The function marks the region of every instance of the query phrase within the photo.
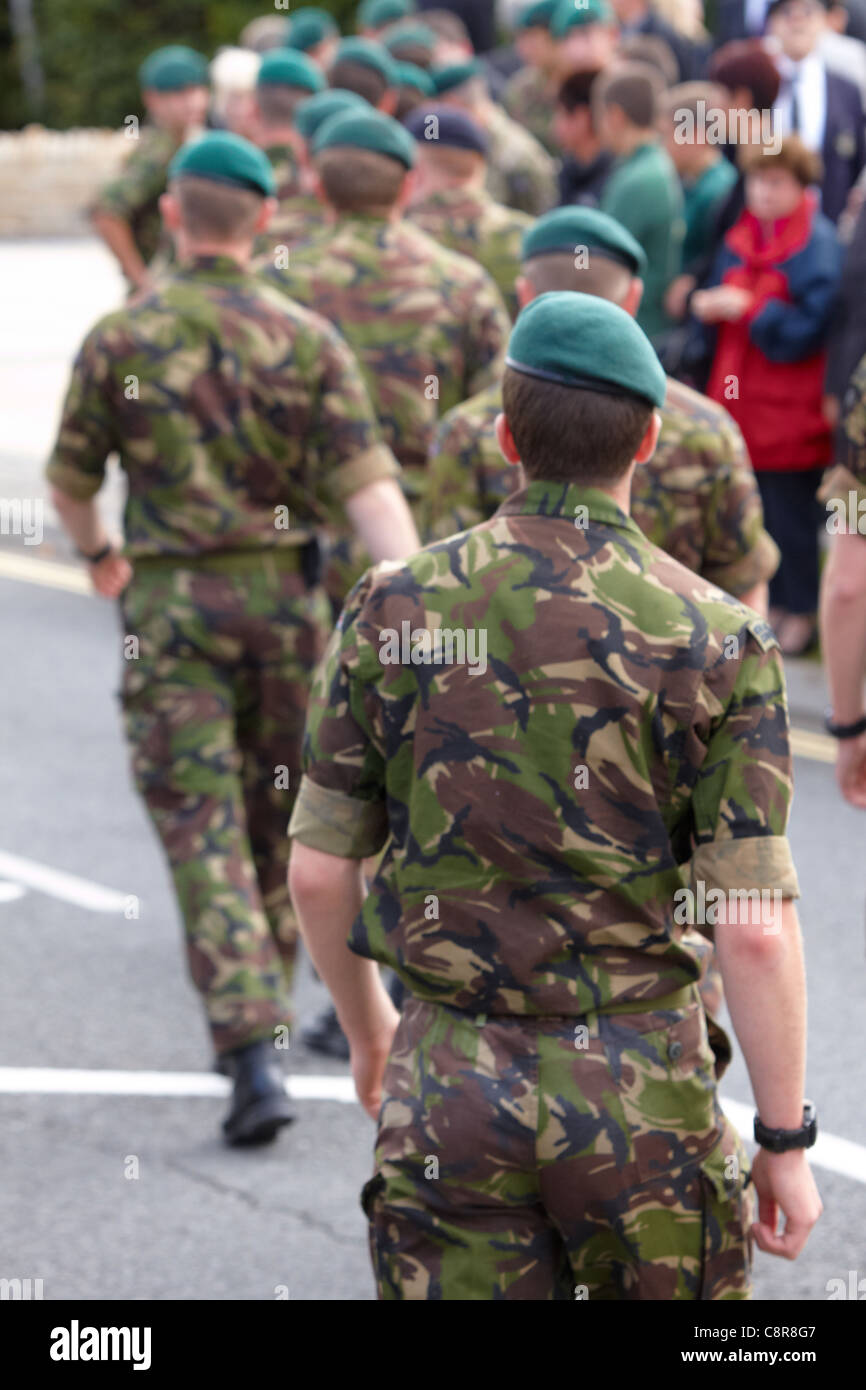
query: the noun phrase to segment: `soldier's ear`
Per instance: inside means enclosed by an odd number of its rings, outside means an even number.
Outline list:
[[[159,197],[159,209],[164,223],[170,232],[176,232],[182,227],[182,216],[179,202],[173,194],[167,191]]]
[[[523,309],[535,296],[535,289],[528,277],[519,275],[516,281],[515,286],[516,295],[519,309]]]
[[[633,277],[620,306],[632,317],[635,318],[643,297],[644,289],[643,281],[638,277]]]
[[[416,190],[417,182],[417,176],[415,170],[409,170],[404,179],[395,203],[395,207],[398,211],[402,211],[409,203]]]
[[[257,235],[265,230],[270,223],[278,208],[278,200],[272,196],[264,199],[256,220],[253,231]]]
[[[513,466],[521,464],[520,455],[504,413],[500,412],[495,418],[495,429],[498,446],[505,460]]]
[[[634,457],[635,463],[640,464],[648,462],[654,454],[658,440],[662,422],[660,414],[657,410],[653,410],[646,430]]]
[[[397,106],[398,96],[397,90],[389,88],[382,97],[378,104],[377,109],[387,115],[393,116]]]

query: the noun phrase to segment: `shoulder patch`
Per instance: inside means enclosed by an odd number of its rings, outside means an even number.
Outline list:
[[[748,631],[755,639],[762,651],[768,651],[774,648],[778,648],[778,640],[769,623],[759,617],[755,617],[747,622],[746,626]]]

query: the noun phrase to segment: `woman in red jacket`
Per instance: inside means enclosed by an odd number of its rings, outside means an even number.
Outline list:
[[[800,654],[815,643],[818,587],[818,529],[824,516],[815,496],[824,467],[830,462],[831,430],[822,410],[826,337],[840,275],[841,254],[833,225],[818,212],[817,197],[809,188],[820,180],[820,160],[793,134],[775,152],[769,147],[747,147],[740,158],[745,177],[745,210],[726,235],[712,276],[712,287],[693,295],[690,309],[704,324],[715,326],[716,342],[707,394],[725,405],[742,429],[753,462],[764,505],[766,526],[781,550],[781,565],[770,585],[771,620],[786,654]]]

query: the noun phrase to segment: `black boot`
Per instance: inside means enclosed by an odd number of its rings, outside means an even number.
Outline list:
[[[301,1039],[305,1046],[309,1049],[337,1060],[348,1061],[350,1056],[350,1048],[339,1022],[335,1009],[329,1004],[301,1034]]]
[[[280,1127],[296,1119],[295,1109],[285,1090],[283,1072],[275,1056],[273,1042],[262,1040],[222,1055],[220,1059],[220,1069],[234,1080],[234,1091],[229,1112],[222,1124],[226,1142],[234,1146],[262,1144],[273,1141]]]

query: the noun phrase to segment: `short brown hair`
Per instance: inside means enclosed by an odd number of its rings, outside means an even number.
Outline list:
[[[374,107],[378,106],[388,89],[387,82],[383,75],[366,64],[347,58],[340,58],[332,64],[327,73],[328,84],[332,88],[338,88],[351,91],[363,97]]]
[[[633,277],[628,268],[597,251],[589,253],[586,266],[577,266],[572,251],[562,252],[557,251],[533,257],[522,264],[521,272],[529,280],[537,294],[560,291],[587,293],[617,303],[621,302]]]
[[[254,191],[215,182],[211,180],[192,176],[185,176],[172,181],[170,190],[178,198],[184,229],[193,237],[211,238],[227,242],[252,236],[263,201],[262,196]]]
[[[292,123],[295,109],[300,102],[311,95],[308,89],[297,87],[291,87],[281,84],[265,84],[255,89],[255,99],[263,122],[270,126],[286,126]]]
[[[616,63],[613,67],[602,72],[593,85],[592,98],[593,105],[618,106],[632,125],[644,129],[654,126],[658,102],[663,86],[662,79],[656,70],[644,63]]]
[[[699,117],[704,116],[700,131],[705,134],[707,114],[713,109],[719,109],[726,105],[726,93],[719,85],[705,81],[692,81],[671,87],[664,95],[660,103],[661,109],[667,117],[673,119],[677,112],[688,112],[692,116],[697,130]]]
[[[485,156],[478,151],[439,144],[435,141],[419,140],[417,144],[419,163],[424,163],[441,172],[457,179],[468,179],[485,163]]]
[[[616,62],[642,62],[657,71],[666,87],[674,85],[679,78],[679,64],[669,43],[657,35],[639,33],[621,38],[618,45]]]
[[[439,38],[456,43],[462,43],[471,49],[473,47],[468,28],[462,19],[456,14],[449,10],[436,8],[423,11],[419,18],[422,23],[433,31]]]
[[[622,477],[633,460],[651,418],[653,406],[632,396],[615,396],[544,381],[506,367],[503,382],[503,408],[527,478],[590,486],[611,484]]]
[[[780,73],[760,39],[733,41],[724,45],[715,52],[708,65],[708,75],[711,81],[717,82],[730,91],[745,87],[751,94],[753,106],[760,110],[772,108],[778,96],[781,83]]]
[[[821,182],[823,175],[823,165],[820,156],[808,149],[797,134],[791,133],[783,139],[778,149],[768,145],[745,145],[740,147],[738,158],[739,166],[744,175],[775,168],[785,169],[805,188]]]
[[[329,146],[314,157],[313,163],[321,179],[326,198],[335,209],[342,212],[359,212],[391,207],[397,200],[407,174],[405,166],[397,160],[373,151],[347,146]]]
[[[389,43],[388,48],[393,59],[399,62],[407,62],[426,71],[432,67],[432,51],[423,44],[416,44],[410,40],[402,43],[397,41],[396,35]]]

